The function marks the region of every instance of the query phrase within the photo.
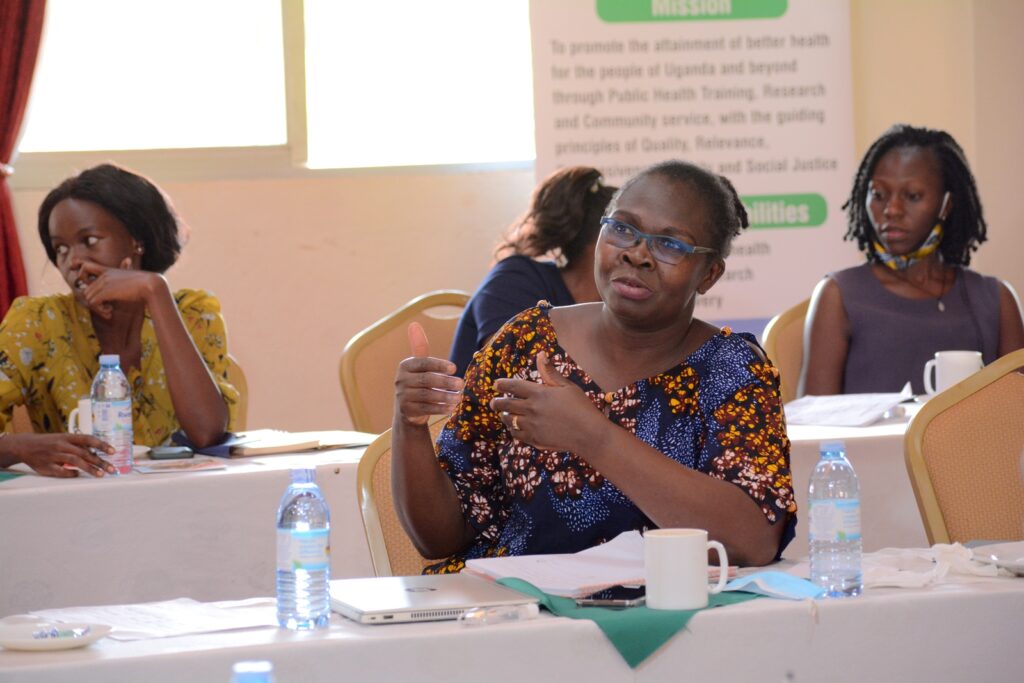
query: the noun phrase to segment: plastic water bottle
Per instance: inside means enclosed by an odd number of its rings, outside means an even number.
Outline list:
[[[92,423],[93,435],[114,447],[115,451],[112,455],[105,455],[106,459],[116,468],[119,475],[131,472],[133,465],[133,443],[132,398],[130,385],[119,364],[119,356],[115,354],[105,354],[100,356],[100,369],[94,379],[91,389],[90,396],[92,407]]]
[[[315,480],[315,471],[311,469],[292,469],[292,481],[282,498],[277,517],[277,616],[280,626],[295,630],[308,630],[326,627],[330,616],[329,586],[330,562],[329,532],[330,524],[329,509]]]
[[[231,683],[274,683],[273,669],[273,665],[270,661],[264,660],[248,660],[238,662],[233,665]]]
[[[859,595],[862,591],[861,555],[862,551],[859,488],[857,477],[845,454],[845,445],[841,442],[827,442],[820,445],[820,459],[811,476],[809,490],[810,580],[826,591],[827,597],[847,597]]]

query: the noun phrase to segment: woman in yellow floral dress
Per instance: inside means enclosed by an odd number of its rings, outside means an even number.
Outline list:
[[[196,445],[208,445],[222,438],[239,395],[226,378],[228,364],[225,329],[218,300],[206,292],[189,290],[172,291],[163,274],[177,260],[182,247],[177,219],[160,190],[143,177],[106,163],[68,179],[46,196],[39,211],[39,234],[48,256],[72,290],[70,294],[17,298],[0,327],[0,468],[23,462],[44,476],[76,476],[80,470],[99,477],[114,470],[89,449],[110,452],[109,445],[89,435],[68,433],[68,417],[80,398],[87,398],[102,354],[117,354],[133,390],[133,425],[136,444],[162,444],[180,427]],[[7,433],[14,406],[26,405],[35,434]]]
[[[730,559],[744,565],[763,565],[775,559],[792,537],[796,512],[788,463],[789,451],[776,372],[749,335],[733,334],[692,317],[696,296],[707,292],[722,275],[732,239],[747,225],[746,213],[729,181],[685,162],[666,162],[645,170],[627,182],[610,205],[597,245],[595,274],[602,302],[555,308],[542,303],[507,322],[470,366],[463,383],[448,361],[429,357],[422,328],[409,329],[414,355],[399,366],[393,434],[392,483],[400,519],[422,555],[445,559],[433,571],[458,571],[470,558],[493,555],[573,552],[604,542],[624,531],[654,527],[699,527],[726,546]],[[429,415],[452,414],[435,446],[426,427]]]

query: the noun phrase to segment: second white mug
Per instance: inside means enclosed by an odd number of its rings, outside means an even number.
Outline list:
[[[716,541],[709,541],[707,531],[700,529],[653,529],[644,533],[644,548],[646,583],[646,606],[653,609],[674,610],[687,610],[704,608],[709,604],[709,594],[717,594],[724,588],[728,578],[728,559],[724,546]],[[717,585],[708,587],[708,551],[711,547],[716,550],[719,561],[720,573]]]
[[[92,434],[92,406],[90,398],[83,398],[78,401],[77,407],[72,410],[68,418],[68,429],[70,433]]]
[[[981,352],[961,350],[937,351],[932,359],[926,362],[924,369],[923,381],[927,394],[933,394],[944,391],[982,369],[983,361]]]

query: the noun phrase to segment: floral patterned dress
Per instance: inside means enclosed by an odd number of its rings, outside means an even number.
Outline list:
[[[767,361],[761,360],[744,339],[754,339],[751,335],[732,334],[727,327],[673,368],[615,391],[603,392],[560,346],[548,315],[550,307],[544,302],[510,320],[476,356],[468,370],[462,402],[445,427],[435,446],[439,462],[455,485],[465,515],[479,535],[464,552],[426,570],[430,572],[461,571],[466,560],[486,556],[576,552],[612,539],[621,532],[655,526],[618,488],[587,463],[585,453],[542,451],[516,439],[488,404],[496,394],[493,384],[497,378],[510,377],[539,381],[534,357],[545,350],[560,373],[578,386],[614,422],[678,463],[739,486],[755,501],[771,524],[786,523],[779,553],[793,536],[796,508],[788,462],[790,445],[785,430],[777,370]]]
[[[88,310],[79,304],[71,294],[35,297],[21,297],[15,300],[0,326],[0,430],[7,430],[15,405],[26,405],[34,430],[43,434],[66,431],[68,416],[79,400],[89,396],[92,381],[99,368],[100,348]],[[133,427],[135,444],[154,446],[165,443],[179,426],[174,410],[152,320],[147,314],[142,327],[140,367],[125,371],[133,391]],[[233,421],[239,397],[238,391],[227,379],[228,363],[225,326],[218,300],[207,292],[184,289],[173,294],[186,328],[216,381],[229,411],[229,423]]]

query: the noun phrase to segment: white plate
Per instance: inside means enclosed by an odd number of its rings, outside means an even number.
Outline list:
[[[992,564],[1024,577],[1024,542],[1009,542],[976,547],[972,548],[975,560],[988,564]]]
[[[14,650],[58,650],[84,647],[107,635],[111,630],[111,626],[81,622],[63,623],[37,621],[33,623],[18,623],[0,624],[0,646]],[[41,632],[50,632],[55,630],[59,634],[51,637],[34,637]],[[81,635],[73,635],[76,631],[80,632],[85,629],[89,629]]]

